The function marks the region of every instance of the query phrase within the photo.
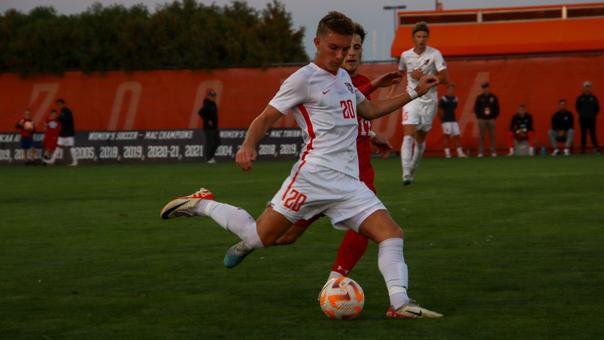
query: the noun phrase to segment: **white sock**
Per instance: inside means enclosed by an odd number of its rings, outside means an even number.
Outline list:
[[[264,246],[257,232],[256,222],[252,216],[243,209],[227,204],[222,203],[211,200],[203,199],[195,208],[195,212],[199,215],[207,216],[211,218],[224,229],[237,235],[240,239],[244,241],[247,246],[253,249],[263,248]]]
[[[76,157],[76,153],[73,147],[71,147],[70,149],[69,147],[71,158],[72,156],[72,164],[77,164],[78,162]]]
[[[341,273],[333,271],[331,271],[328,277],[327,281],[328,281],[335,278],[343,277],[343,275]]]
[[[419,143],[416,142],[415,144],[412,161],[411,162],[411,166],[413,171],[417,169],[422,158],[425,150],[425,142]]]
[[[451,155],[450,149],[449,148],[445,148],[444,150],[445,154],[446,157],[450,157]]]
[[[403,257],[403,239],[399,238],[390,238],[379,243],[378,262],[379,269],[383,276],[388,290],[391,305],[395,310],[408,303],[410,299],[407,294],[408,280],[408,269]]]
[[[457,155],[459,156],[464,155],[463,149],[461,147],[457,147]]]
[[[401,160],[403,171],[403,176],[407,176],[410,174],[412,154],[412,150],[414,139],[412,136],[404,136],[402,145],[401,146]]]
[[[50,159],[48,161],[49,163],[53,163],[55,162],[57,157],[58,157],[58,154],[60,149],[61,148],[57,147],[52,154]]]

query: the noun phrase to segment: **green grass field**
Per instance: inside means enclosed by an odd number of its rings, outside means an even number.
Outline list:
[[[213,190],[219,200],[238,205],[257,216],[288,174],[292,162],[258,162],[253,172],[245,175],[232,164],[117,165],[69,167],[0,167],[0,339],[70,339],[311,338],[500,339],[603,338],[604,266],[604,158],[594,156],[566,158],[424,159],[416,184],[403,188],[399,183],[399,160],[375,161],[378,193],[406,232],[405,254],[410,272],[410,295],[423,305],[446,314],[440,320],[386,320],[384,315],[388,302],[385,286],[377,267],[377,248],[373,244],[351,275],[366,292],[366,307],[357,321],[329,321],[320,311],[316,297],[328,274],[343,233],[333,230],[325,218],[312,226],[296,245],[257,251],[236,269],[228,270],[221,265],[225,249],[238,240],[206,218],[160,220],[159,209],[173,196],[190,193],[203,185]]]

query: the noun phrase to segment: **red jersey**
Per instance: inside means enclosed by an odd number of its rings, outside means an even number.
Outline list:
[[[16,126],[19,130],[22,139],[32,139],[35,131],[33,120],[23,118],[18,122]],[[31,126],[31,130],[26,129],[25,127],[26,125],[30,125]]]
[[[55,149],[57,144],[58,139],[61,127],[60,122],[56,119],[52,119],[51,117],[47,117],[45,122],[46,128],[44,136],[44,148],[51,151]]]
[[[371,139],[370,133],[372,125],[371,121],[365,120],[359,115],[357,115],[358,121],[358,136],[356,141],[357,145],[357,151],[359,163],[359,179],[366,184],[371,190],[375,192],[374,177],[374,170],[371,164]],[[353,85],[370,101],[370,94],[375,90],[371,84],[370,79],[362,75],[358,74],[352,78]]]

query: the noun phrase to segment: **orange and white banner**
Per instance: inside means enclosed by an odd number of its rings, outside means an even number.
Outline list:
[[[208,89],[212,88],[218,93],[219,123],[220,128],[246,128],[264,108],[281,84],[298,67],[278,67],[265,69],[245,69],[239,68],[208,71],[178,71],[118,72],[96,73],[87,75],[80,72],[68,72],[63,77],[46,75],[22,78],[14,74],[0,74],[0,131],[12,132],[25,109],[30,109],[38,131],[43,130],[43,122],[57,98],[63,98],[74,113],[76,129],[80,131],[188,129],[200,127],[201,123],[197,113]],[[604,102],[604,55],[589,56],[520,58],[477,60],[455,60],[447,62],[451,81],[457,84],[457,95],[460,101],[457,113],[462,133],[464,148],[476,149],[478,141],[477,123],[473,113],[474,99],[480,92],[480,84],[487,80],[500,102],[501,114],[497,121],[497,143],[500,148],[506,147],[509,122],[519,104],[524,103],[528,111],[533,114],[538,145],[548,145],[547,132],[553,112],[557,111],[559,98],[567,98],[569,110],[574,111],[574,103],[581,90],[581,83],[586,80],[592,81],[595,94]],[[400,111],[374,122],[374,130],[390,139],[393,145],[399,145],[402,137]],[[363,65],[361,72],[371,78],[397,68],[394,64]],[[437,119],[427,141],[429,150],[442,149],[442,132]],[[276,124],[277,128],[297,127],[293,118],[289,114]],[[380,89],[371,96],[375,99],[386,97],[390,89]],[[604,122],[598,123],[598,136],[604,141]],[[579,140],[578,118],[575,123],[575,146]],[[441,85],[440,94],[445,89]]]

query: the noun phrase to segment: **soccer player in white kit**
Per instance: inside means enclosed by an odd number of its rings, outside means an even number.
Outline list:
[[[391,98],[369,102],[354,86],[347,72],[340,67],[351,45],[354,23],[340,12],[331,12],[320,21],[314,41],[317,51],[314,61],[298,70],[287,79],[265,109],[252,123],[236,156],[236,163],[245,171],[249,171],[257,155],[256,147],[270,127],[291,109],[294,113],[296,121],[302,130],[305,146],[298,162],[294,165],[290,174],[261,216],[256,221],[243,209],[215,201],[212,193],[203,188],[194,194],[174,199],[164,206],[160,214],[165,219],[183,216],[208,216],[225,229],[234,233],[244,242],[230,248],[225,255],[225,264],[241,261],[251,250],[271,245],[289,229],[292,223],[321,214],[327,215],[336,228],[351,228],[379,244],[378,265],[388,288],[390,303],[386,316],[392,318],[442,317],[442,315],[419,306],[407,296],[408,279],[407,268],[403,256],[403,231],[392,219],[379,199],[358,177],[359,172],[356,145],[358,126],[357,113],[370,120],[386,115],[426,92],[437,84],[437,78],[424,75],[416,88]]]
[[[427,94],[403,106],[403,115],[402,120],[404,137],[401,147],[401,160],[403,172],[402,179],[404,185],[410,185],[414,180],[416,171],[425,149],[425,139],[432,126],[432,122],[436,113],[438,100],[436,88],[432,88]],[[407,90],[415,88],[423,75],[436,75],[440,84],[446,84],[448,80],[448,73],[443,56],[438,50],[426,45],[429,38],[429,29],[426,22],[418,22],[412,31],[414,44],[413,48],[403,52],[400,59],[399,71],[407,73]]]

